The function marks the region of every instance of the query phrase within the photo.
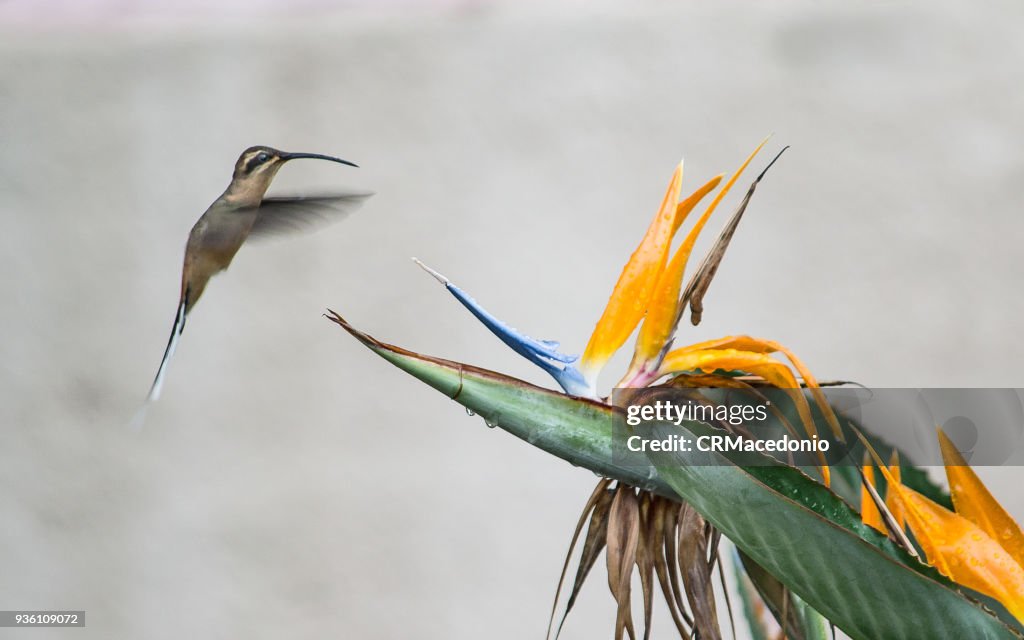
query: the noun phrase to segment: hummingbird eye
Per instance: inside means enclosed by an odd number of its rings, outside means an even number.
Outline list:
[[[266,152],[260,152],[255,155],[249,156],[245,164],[244,171],[248,173],[252,172],[258,167],[264,164],[270,160],[272,156]]]

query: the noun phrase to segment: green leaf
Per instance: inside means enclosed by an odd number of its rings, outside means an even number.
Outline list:
[[[335,313],[332,319],[377,354],[505,430],[554,455],[605,476],[670,497],[679,497],[690,503],[743,551],[812,607],[856,639],[964,637],[974,639],[1023,638],[1000,619],[956,590],[946,578],[909,556],[883,536],[863,524],[846,502],[796,469],[781,466],[741,468],[734,463],[750,453],[727,457],[708,452],[652,454],[659,473],[647,473],[640,457],[612,457],[612,408],[602,403],[566,396],[501,374],[450,361],[428,357],[382,343],[350,326]],[[679,426],[658,426],[685,435],[716,432],[706,424],[685,422]]]
[[[829,623],[827,619],[794,595],[793,599],[794,605],[802,622],[803,627],[807,640],[828,640],[830,636],[829,629]]]
[[[684,500],[696,508],[739,548],[788,587],[791,591],[853,638],[1007,638],[1020,637],[999,619],[952,588],[950,582],[933,570],[908,557],[904,551],[862,523],[856,513],[836,495],[795,468],[757,466],[759,454],[722,454],[696,450],[688,452],[649,452],[660,473]],[[705,424],[684,422],[680,425],[655,425],[651,437],[659,438],[676,432],[693,439],[722,432]],[[754,464],[741,468],[732,463],[738,461]]]

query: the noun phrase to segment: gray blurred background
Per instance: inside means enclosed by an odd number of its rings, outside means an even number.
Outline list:
[[[320,315],[328,305],[381,339],[551,385],[542,373],[509,351],[408,260],[415,255],[444,272],[513,326],[581,351],[622,265],[641,236],[681,154],[691,189],[718,171],[730,171],[766,133],[775,132],[768,151],[793,146],[758,191],[707,300],[704,324],[682,330],[685,342],[743,331],[792,346],[821,378],[847,378],[878,386],[1024,386],[1020,340],[1024,154],[1024,9],[1019,2],[890,2],[867,9],[809,1],[746,3],[300,3],[42,2],[0,1],[0,328],[0,483],[0,608],[87,609],[86,630],[0,631],[3,638],[476,638],[540,638],[570,533],[595,478],[508,436],[384,363]],[[356,216],[319,234],[243,248],[228,273],[215,280],[190,319],[162,397],[140,433],[127,427],[157,368],[177,300],[183,244],[193,222],[226,185],[238,152],[254,143],[343,156],[363,168],[295,161],[282,170],[277,187],[354,187],[378,192]],[[567,638],[608,637],[615,611],[599,568],[567,627]],[[1021,468],[982,470],[1011,512],[1024,517]],[[607,388],[626,362],[616,358],[603,381]],[[714,233],[738,200],[738,192],[710,227]]]

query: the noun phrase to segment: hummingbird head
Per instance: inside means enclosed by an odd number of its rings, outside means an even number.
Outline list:
[[[267,146],[258,145],[246,149],[240,156],[235,165],[231,186],[229,190],[242,197],[248,196],[257,200],[261,199],[278,171],[284,163],[292,159],[307,158],[326,160],[355,167],[359,165],[336,157],[311,153],[305,153],[283,152]]]

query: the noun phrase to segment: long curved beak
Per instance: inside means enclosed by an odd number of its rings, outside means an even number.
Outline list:
[[[286,161],[294,159],[305,158],[318,159],[331,161],[359,168],[358,165],[352,162],[335,157],[321,154],[309,153],[280,153],[279,156],[282,161]]]

